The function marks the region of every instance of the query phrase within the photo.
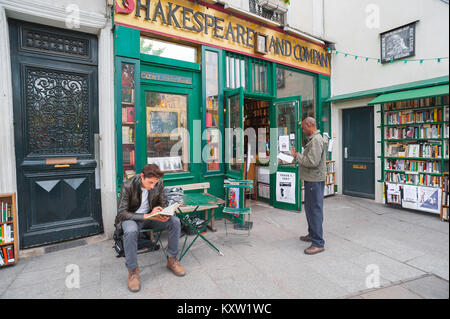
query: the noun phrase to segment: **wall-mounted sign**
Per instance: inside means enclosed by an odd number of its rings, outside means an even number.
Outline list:
[[[367,166],[365,165],[358,165],[354,164],[352,167],[354,168],[352,169],[366,170],[367,168]]]
[[[199,44],[203,44],[253,56],[321,74],[330,76],[331,56],[326,50],[325,45],[315,44],[306,39],[296,35],[287,33],[281,27],[264,26],[259,22],[250,17],[234,14],[220,6],[199,1],[195,5],[194,1],[170,0],[115,0],[115,7],[114,24],[134,28],[161,36],[165,36]],[[264,41],[267,54],[261,57],[264,46]],[[260,53],[255,54],[255,50]]]
[[[289,203],[292,204],[296,204],[296,182],[295,173],[283,172],[277,172],[276,181],[276,200],[279,202]]]
[[[387,63],[391,61],[413,56],[415,55],[415,22],[410,24],[409,24],[380,34],[381,44],[381,63]]]
[[[268,54],[268,45],[267,38],[269,38],[265,35],[257,33],[256,36],[256,41],[255,52],[262,54]]]
[[[173,75],[158,73],[151,72],[147,72],[143,71],[142,73],[141,71],[141,79],[161,81],[177,83],[186,84],[192,85],[192,78],[188,77]]]

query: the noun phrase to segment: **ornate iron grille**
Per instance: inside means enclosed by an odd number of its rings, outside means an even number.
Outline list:
[[[259,5],[259,1],[257,0],[249,0],[249,6],[250,12],[258,15],[265,18],[279,23],[284,24],[285,19],[285,15],[283,14],[278,13],[271,10],[263,7]]]
[[[89,104],[88,75],[35,68],[26,68],[26,108],[28,153],[36,155],[45,154],[78,154],[89,153]]]

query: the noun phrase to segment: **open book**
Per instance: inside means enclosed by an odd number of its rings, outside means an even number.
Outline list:
[[[181,204],[182,203],[175,203],[163,209],[162,211],[151,214],[146,220],[150,219],[151,220],[157,219],[160,215],[169,216],[173,216],[176,212],[176,211]]]

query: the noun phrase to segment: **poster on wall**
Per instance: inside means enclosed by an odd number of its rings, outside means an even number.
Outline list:
[[[296,173],[281,172],[277,172],[276,183],[276,201],[281,202],[292,204],[296,204]]]
[[[403,187],[403,191],[402,206],[403,208],[416,209],[417,209],[418,201],[418,187],[416,186],[404,185]]]
[[[418,205],[417,209],[424,211],[433,213],[440,214],[441,198],[441,188],[422,187],[418,187]]]
[[[415,55],[415,22],[392,30],[390,30],[380,34],[381,44],[381,63],[387,63],[395,60],[413,56]]]

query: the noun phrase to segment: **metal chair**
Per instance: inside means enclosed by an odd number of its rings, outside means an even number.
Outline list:
[[[251,207],[247,207],[246,190],[251,190],[253,187],[253,180],[240,180],[228,179],[230,180],[225,180],[224,185],[226,193],[226,201],[223,213],[227,215],[224,220],[225,225],[226,235],[228,236],[227,220],[229,219],[237,230],[248,230],[248,236],[250,236],[250,231],[252,227],[251,216]]]

